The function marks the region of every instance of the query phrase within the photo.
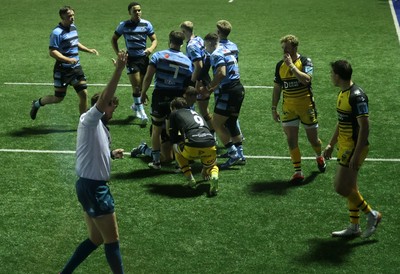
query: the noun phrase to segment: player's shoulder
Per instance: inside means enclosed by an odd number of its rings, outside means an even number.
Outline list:
[[[153,28],[153,27],[152,23],[148,20],[144,19],[141,18],[139,24],[142,26],[146,26],[148,28]]]
[[[312,62],[311,58],[306,56],[300,55],[299,60],[300,58],[300,60],[303,65],[312,66]]]
[[[366,97],[366,95],[364,91],[361,87],[356,84],[353,84],[350,89],[350,96],[359,97],[357,96]]]
[[[280,68],[284,63],[284,61],[283,60],[279,60],[276,64],[276,68]]]
[[[53,28],[52,33],[54,35],[59,35],[65,31],[67,30],[60,24],[59,24]]]

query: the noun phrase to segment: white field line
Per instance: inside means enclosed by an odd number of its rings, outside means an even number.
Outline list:
[[[53,86],[53,83],[36,83],[18,82],[4,82],[4,85],[10,85],[29,86]],[[245,88],[254,89],[271,89],[274,87],[270,86],[244,86]],[[106,86],[106,84],[99,83],[96,83],[92,84],[88,84],[88,86]],[[130,87],[132,85],[128,84],[119,84],[118,86],[126,87]],[[153,84],[152,86],[154,86]]]
[[[0,152],[12,152],[16,153],[20,152],[25,153],[44,153],[65,154],[74,154],[76,151],[64,151],[42,150],[35,150],[13,149],[0,149]],[[52,86],[54,83],[35,83],[13,82],[5,82],[4,85],[20,85],[43,86]],[[252,159],[250,158],[259,159],[290,159],[290,157],[284,156],[256,156],[246,155],[247,158]],[[387,162],[400,162],[400,159],[394,159],[372,158],[367,158],[366,161]],[[245,86],[245,88],[262,89],[272,89],[272,86]],[[302,157],[302,159],[309,160],[314,160],[316,157]],[[105,86],[105,84],[87,84],[90,86]],[[123,86],[130,87],[130,84],[121,84],[118,86]],[[131,154],[125,151],[124,155],[129,155]]]
[[[65,150],[67,151],[57,150],[37,150],[17,149],[0,149],[0,152],[11,153],[32,153],[53,154],[75,154],[75,151],[71,151]],[[261,155],[257,156],[253,155],[246,155],[246,158],[253,159],[274,159],[272,160],[290,159],[290,157],[286,156],[271,156]],[[392,158],[393,159],[387,158],[367,158],[366,161],[379,162],[400,162],[400,159]],[[315,160],[315,157],[302,157],[302,159],[307,160]],[[129,156],[130,156],[130,152],[124,152],[124,155]]]
[[[391,13],[393,18],[394,24],[398,38],[398,39],[400,43],[400,31],[399,22],[400,18],[397,18],[396,12],[394,7],[393,5],[393,1],[391,0],[387,1],[389,2]]]

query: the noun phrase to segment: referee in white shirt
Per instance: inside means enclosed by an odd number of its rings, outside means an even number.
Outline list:
[[[79,245],[63,269],[60,273],[71,273],[100,245],[104,243],[105,254],[109,265],[113,273],[124,273],[123,269],[122,258],[120,253],[118,227],[114,210],[114,200],[107,184],[110,178],[110,166],[111,158],[123,158],[123,149],[110,150],[111,140],[109,131],[106,125],[108,121],[112,118],[113,113],[118,105],[118,99],[114,95],[122,72],[126,66],[127,56],[126,52],[120,51],[118,55],[118,59],[115,63],[115,70],[110,81],[101,94],[97,94],[92,97],[92,107],[85,113],[81,115],[78,127],[77,136],[76,161],[76,171],[79,178],[76,184],[76,188],[78,199],[83,208],[85,220],[90,236]]]

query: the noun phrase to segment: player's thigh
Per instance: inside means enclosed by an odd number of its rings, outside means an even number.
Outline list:
[[[138,72],[128,74],[128,77],[132,86],[135,87],[140,87],[141,83],[141,75],[139,71],[136,71]]]
[[[317,116],[317,112],[315,106],[313,102],[308,102],[310,103],[304,103],[304,105],[300,105],[298,109],[298,113],[301,121],[304,125],[308,126],[312,126],[318,124]]]
[[[103,239],[102,235],[98,229],[94,222],[93,217],[89,216],[85,211],[84,214],[85,221],[88,230],[89,238],[94,244],[98,246],[102,244],[103,243]]]
[[[334,183],[335,191],[341,195],[345,197],[349,195],[353,190],[357,188],[357,179],[358,171],[345,166],[343,166],[339,164],[337,167]]]
[[[213,115],[213,119],[212,121],[214,126],[223,126],[226,122],[228,120],[229,116],[222,115],[220,114],[214,113]]]
[[[111,243],[116,241],[119,240],[118,229],[118,228],[115,211],[114,213],[99,216],[94,218],[92,218],[94,223],[101,234],[104,241],[104,243]]]

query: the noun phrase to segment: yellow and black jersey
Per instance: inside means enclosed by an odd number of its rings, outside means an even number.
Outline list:
[[[301,98],[313,98],[311,84],[306,86],[299,81],[287,65],[281,59],[276,65],[274,82],[282,86],[283,94],[283,100],[290,100],[292,99],[297,100]],[[301,71],[311,76],[312,78],[313,70],[313,65],[311,59],[300,55],[294,62],[294,65]]]
[[[364,116],[369,116],[368,102],[368,98],[361,88],[354,84],[348,89],[339,92],[337,99],[337,109],[339,130],[338,141],[339,145],[350,147],[356,146],[355,145],[358,137],[359,129],[357,118]]]

